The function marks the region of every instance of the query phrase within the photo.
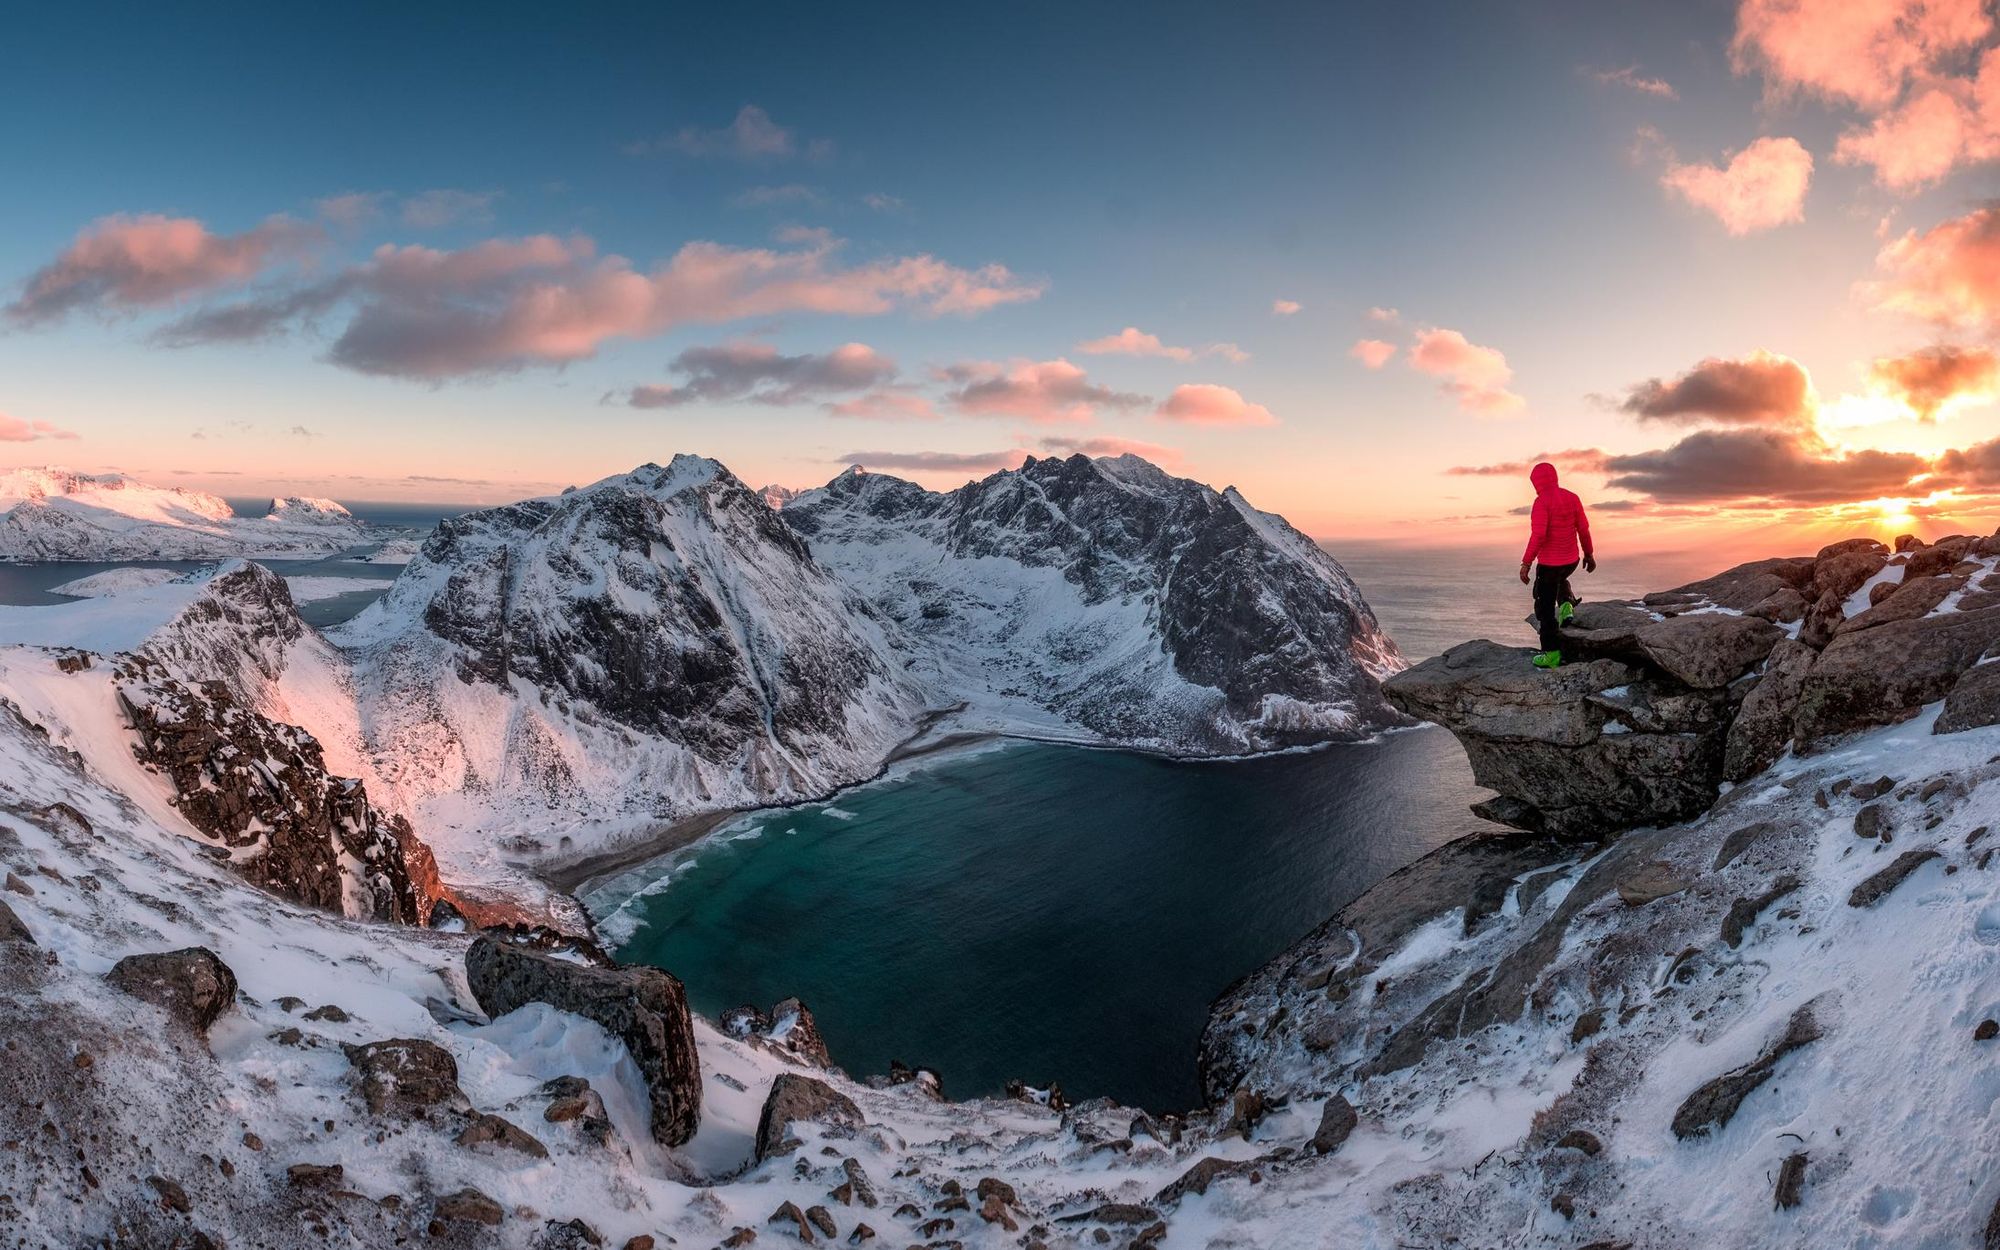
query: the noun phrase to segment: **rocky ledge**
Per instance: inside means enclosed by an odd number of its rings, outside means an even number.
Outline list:
[[[1725,786],[1758,774],[1786,751],[1817,754],[1857,731],[1899,722],[1943,699],[1934,732],[1949,733],[2000,722],[2000,669],[1983,662],[2000,653],[2000,537],[1951,536],[1932,544],[1900,538],[1893,549],[1866,538],[1837,543],[1812,556],[1760,560],[1641,600],[1583,604],[1566,635],[1563,667],[1551,674],[1529,666],[1529,650],[1482,640],[1465,643],[1386,681],[1383,692],[1400,710],[1450,729],[1465,748],[1479,783],[1498,794],[1475,808],[1480,815],[1516,828],[1568,837],[1595,837],[1632,827],[1691,819],[1710,808]]]

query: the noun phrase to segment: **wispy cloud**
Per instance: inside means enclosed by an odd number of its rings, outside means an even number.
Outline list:
[[[1733,155],[1721,166],[1671,162],[1661,177],[1660,184],[1690,204],[1715,216],[1729,234],[1739,237],[1803,220],[1803,208],[1813,169],[1813,158],[1797,140],[1787,137],[1761,137]]]
[[[762,107],[746,103],[729,124],[714,130],[687,125],[669,134],[627,145],[626,152],[633,155],[672,153],[696,157],[721,157],[751,163],[773,163],[802,156],[820,163],[831,159],[836,151],[831,140],[821,139],[802,140],[792,128],[777,124]]]
[[[1167,345],[1156,335],[1128,326],[1117,333],[1077,344],[1075,350],[1088,355],[1119,355],[1160,358],[1184,363],[1191,362],[1201,356],[1216,356],[1237,364],[1245,362],[1251,357],[1235,343],[1211,343],[1199,349]]]
[[[985,474],[1019,467],[1032,453],[1025,449],[1016,449],[967,453],[928,451],[853,451],[839,457],[835,462],[866,468],[936,473],[970,473]]]
[[[215,234],[198,220],[151,215],[101,217],[85,229],[56,259],[29,277],[20,296],[4,309],[7,319],[18,325],[49,324],[77,311],[108,315],[177,303],[185,298],[247,283],[282,261],[298,257],[325,237],[319,227],[277,216],[248,231],[233,235]]]
[[[1616,69],[1604,70],[1586,68],[1582,71],[1601,85],[1623,87],[1639,93],[1667,100],[1678,100],[1678,93],[1672,85],[1663,79],[1642,74],[1635,64]]]
[[[1089,422],[1103,409],[1129,410],[1149,403],[1145,396],[1120,392],[1090,381],[1085,370],[1065,359],[1044,361],[1017,359],[1006,363],[972,362],[950,365],[940,371],[940,379],[952,385],[945,398],[956,411],[973,416],[1012,417],[1038,423]]]
[[[0,442],[27,442],[47,440],[67,441],[80,438],[75,432],[58,427],[48,421],[23,419],[0,411]]]
[[[673,386],[651,385],[635,387],[623,393],[623,403],[636,408],[676,407],[693,403],[739,401],[778,406],[800,404],[881,386],[897,376],[897,364],[864,343],[848,343],[823,354],[785,355],[764,343],[741,341],[685,350],[672,361],[672,368],[683,375],[682,381]]]
[[[1297,301],[1286,299],[1275,299],[1272,305],[1272,314],[1278,316],[1291,316],[1301,311],[1303,305]]]

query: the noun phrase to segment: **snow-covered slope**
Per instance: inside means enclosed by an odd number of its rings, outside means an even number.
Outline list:
[[[265,517],[238,517],[225,500],[206,492],[151,486],[118,474],[84,474],[56,468],[28,468],[0,472],[0,560],[75,560],[210,559],[236,556],[307,557],[334,553],[361,540],[364,528],[340,505],[329,500],[293,498],[275,499]]]
[[[1253,509],[1239,494],[1176,478],[1135,456],[1035,460],[943,495],[857,468],[785,504],[783,520],[810,540],[814,554],[915,638],[923,665],[951,701],[967,704],[957,722],[972,728],[1107,740],[1188,754],[1236,753],[1366,734],[1401,720],[1381,699],[1379,680],[1402,667],[1396,651],[1340,564],[1279,517]]]
[[[601,838],[714,809],[815,796],[872,774],[917,725],[926,706],[882,620],[815,563],[806,547],[757,496],[714,461],[683,455],[582,489],[445,521],[388,593],[334,636],[353,658],[367,741],[399,802],[448,845],[464,830],[514,830],[516,852],[583,850]]]

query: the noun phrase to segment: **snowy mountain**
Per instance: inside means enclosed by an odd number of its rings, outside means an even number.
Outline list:
[[[943,494],[857,467],[786,505],[782,520],[811,540],[814,555],[902,627],[945,699],[967,705],[957,720],[968,727],[1112,741],[1180,753],[1225,755],[1365,734],[1402,721],[1382,700],[1378,683],[1403,665],[1339,562],[1279,517],[1254,510],[1241,495],[1174,477],[1135,456],[1042,458]]]
[[[774,510],[780,510],[797,498],[803,492],[780,485],[772,484],[763,487],[757,494]]]
[[[147,485],[120,474],[84,474],[56,468],[29,468],[0,472],[0,560],[25,561],[174,559],[197,560],[234,557],[299,558],[329,555],[363,540],[363,527],[340,505],[329,500],[297,498],[274,499],[266,516],[239,517],[225,500],[209,493]]]
[[[957,1103],[906,1070],[862,1081],[826,1064],[804,1005],[717,1024],[694,1017],[669,971],[609,964],[586,943],[500,927],[476,935],[436,900],[391,819],[358,803],[337,653],[289,619],[284,582],[253,566],[50,608],[0,608],[0,1036],[0,1224],[20,1245],[493,1246],[504,1250],[774,1244],[1222,1247],[1573,1246],[1983,1246],[2000,1237],[2000,1145],[1991,1133],[2000,907],[1991,830],[2000,824],[2000,689],[2000,541],[1753,566],[1601,613],[1576,632],[1580,663],[1526,683],[1525,650],[1468,643],[1390,685],[1482,751],[1515,816],[1564,814],[1564,835],[1477,835],[1451,844],[1382,882],[1217,1001],[1202,1048],[1208,1100],[1180,1115],[1061,1100],[1052,1089]],[[764,505],[701,461],[600,483],[601,500],[539,501],[512,526],[490,517],[448,539],[471,547],[632,508],[668,535],[621,563],[563,561],[579,606],[698,552],[688,526],[751,541],[735,510]],[[1668,738],[1739,735],[1784,751],[1697,745],[1710,807],[1683,820]],[[1577,829],[1582,786],[1597,791],[1598,828]],[[404,881],[369,872],[400,850]],[[1535,768],[1558,748],[1581,767]]]
[[[560,495],[465,515],[442,523],[383,598],[334,635],[351,657],[368,742],[401,801],[429,829],[556,827],[564,838],[590,838],[576,826],[643,827],[719,808],[811,797],[871,775],[920,722],[926,704],[883,620],[814,561],[805,544],[751,491],[713,460],[682,456]]]

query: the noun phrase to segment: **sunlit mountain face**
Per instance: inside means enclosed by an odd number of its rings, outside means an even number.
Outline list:
[[[970,13],[845,14],[783,5],[775,32],[763,14],[615,11],[548,30],[501,16],[373,11],[335,35],[281,12],[254,23],[133,11],[109,40],[84,13],[41,13],[0,47],[0,104],[43,121],[0,134],[11,202],[0,254],[0,469],[54,465],[221,493],[484,505],[548,493],[694,448],[778,488],[811,489],[858,462],[942,490],[1045,456],[1134,454],[1288,516],[1312,535],[1455,545],[1512,540],[1530,496],[1525,470],[1546,457],[1592,505],[1608,550],[1685,546],[1721,532],[1797,546],[1836,531],[1988,531],[2000,522],[2000,210],[1987,201],[2000,140],[2000,26],[1987,0],[1744,0],[1732,6],[1481,5],[1177,7],[1166,21],[1032,5],[1009,22],[1060,26],[1061,40],[1002,39]]]

